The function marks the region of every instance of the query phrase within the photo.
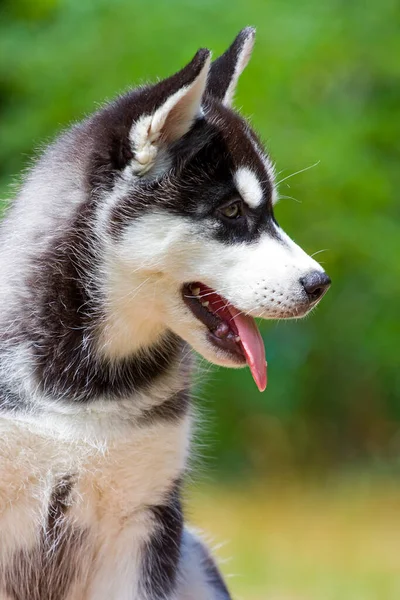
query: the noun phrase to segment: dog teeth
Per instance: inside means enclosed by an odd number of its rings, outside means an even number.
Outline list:
[[[235,338],[235,342],[239,343],[241,340],[240,336],[236,336]]]
[[[195,287],[191,288],[191,290],[194,296],[198,296],[200,292],[200,288],[198,287]]]
[[[209,301],[205,301],[201,302],[202,306],[207,308],[209,305]]]

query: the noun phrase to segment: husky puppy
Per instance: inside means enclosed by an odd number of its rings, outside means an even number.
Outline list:
[[[182,70],[158,83],[132,90],[61,135],[41,156],[26,177],[2,225],[0,239],[0,600],[227,600],[230,595],[206,547],[184,526],[180,497],[190,446],[190,346],[211,362],[228,367],[248,366],[260,391],[267,385],[264,346],[253,317],[276,319],[304,316],[319,300],[331,282],[325,272],[280,229],[272,213],[276,196],[273,165],[259,140],[244,119],[231,109],[236,84],[251,55],[255,30],[246,27],[222,56],[210,64],[210,52],[202,48]]]

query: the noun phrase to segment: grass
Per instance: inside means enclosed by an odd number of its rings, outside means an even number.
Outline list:
[[[189,506],[190,520],[201,529],[211,534],[213,543],[226,542],[216,552],[235,600],[395,600],[400,599],[400,485],[391,481],[355,479],[356,481],[335,481],[320,483],[271,483],[266,487],[213,487],[191,490]]]

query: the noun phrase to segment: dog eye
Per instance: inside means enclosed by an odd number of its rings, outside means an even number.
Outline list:
[[[221,214],[227,218],[232,219],[236,219],[242,216],[243,216],[243,207],[242,202],[237,201],[231,204],[220,209]]]

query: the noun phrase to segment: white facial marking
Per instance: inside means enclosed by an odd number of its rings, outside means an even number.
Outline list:
[[[258,207],[262,201],[263,197],[263,193],[261,185],[255,173],[248,168],[242,166],[236,173],[234,177],[235,183],[240,194],[245,202],[252,208]]]
[[[322,272],[322,268],[281,230],[277,227],[274,235],[267,231],[253,243],[226,244],[209,236],[209,224],[201,224],[191,219],[160,212],[153,212],[145,215],[128,226],[114,251],[115,260],[120,263],[124,276],[134,293],[129,295],[126,286],[118,286],[119,304],[129,301],[130,312],[123,321],[123,326],[127,332],[127,342],[137,344],[140,337],[142,345],[146,343],[146,331],[138,332],[137,315],[143,316],[143,311],[147,311],[147,321],[150,317],[161,326],[166,325],[211,362],[232,367],[236,366],[223,350],[216,349],[208,340],[206,327],[196,318],[182,300],[181,289],[185,282],[201,282],[215,290],[240,310],[252,316],[269,319],[299,317],[309,310],[308,301],[300,279],[312,271]],[[201,289],[192,284],[191,295],[198,296]],[[205,297],[200,300],[206,305],[209,299]],[[127,345],[122,352],[129,352]],[[110,274],[106,278],[110,284]],[[109,308],[114,308],[110,301]],[[115,321],[111,316],[110,323]]]
[[[272,184],[272,197],[271,199],[273,207],[276,204],[279,198],[276,187],[275,182],[275,166],[269,158],[269,157],[264,154],[261,154],[261,157],[264,163],[269,179]]]
[[[254,148],[264,165],[269,179],[272,185],[272,196],[271,200],[273,205],[275,205],[279,199],[277,191],[275,184],[276,175],[274,163],[271,160],[265,153],[262,147],[259,146],[253,139],[248,136]]]

